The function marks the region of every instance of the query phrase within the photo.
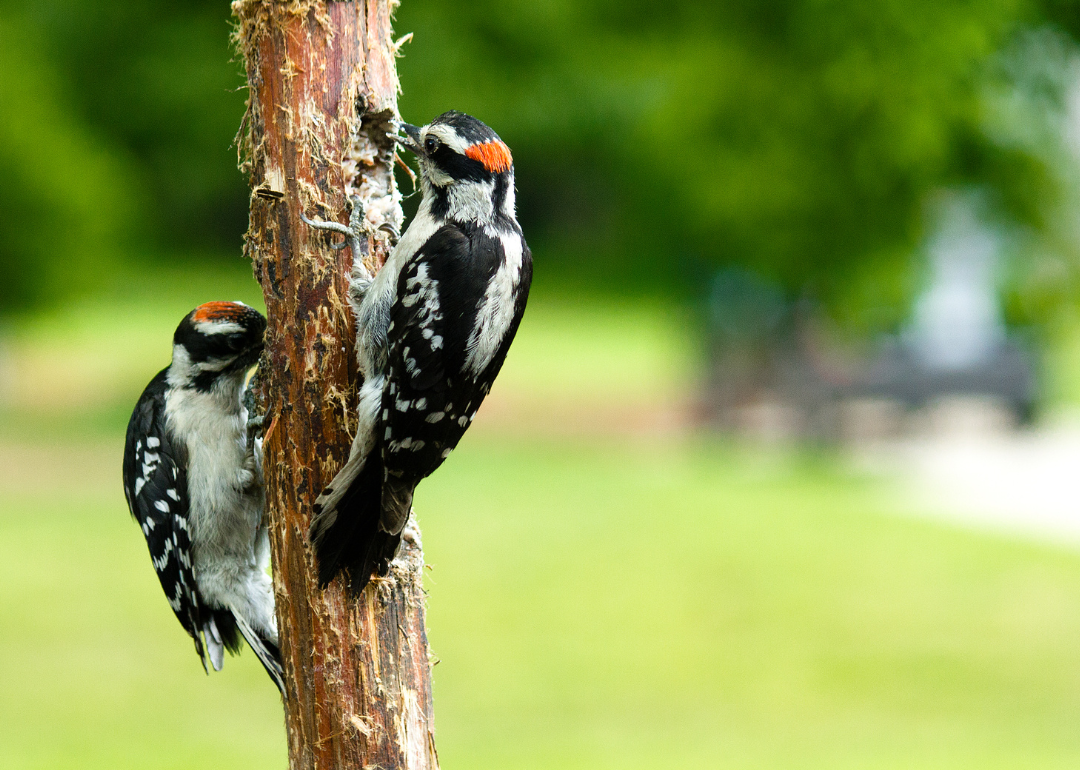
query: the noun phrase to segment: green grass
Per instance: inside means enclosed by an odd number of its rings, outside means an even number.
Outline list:
[[[1080,556],[884,515],[885,489],[847,476],[819,461],[763,472],[738,451],[690,444],[628,447],[602,443],[575,447],[472,441],[421,489],[418,502],[432,574],[429,619],[433,648],[442,661],[434,678],[441,754],[447,768],[829,768],[1076,767],[1080,755]]]
[[[429,562],[429,625],[434,654],[438,743],[446,768],[1065,768],[1080,762],[1080,555],[885,515],[885,488],[847,475],[827,460],[794,456],[778,462],[737,448],[689,442],[580,442],[575,446],[479,434],[469,437],[443,470],[422,485],[417,499]],[[119,492],[116,442],[59,447],[22,442],[4,449],[24,453],[0,481],[0,714],[0,768],[284,768],[284,732],[274,690],[250,654],[228,660],[223,674],[206,677],[166,605]],[[51,461],[71,465],[61,483],[48,482]]]
[[[660,304],[571,303],[564,301],[546,301],[543,295],[533,298],[498,381],[498,393],[509,393],[521,400],[561,401],[570,398],[591,402],[607,402],[613,399],[635,402],[663,399],[685,392],[697,376],[696,347],[688,312]]]
[[[769,452],[688,438],[592,438],[573,441],[488,429],[482,419],[443,468],[420,486],[417,502],[428,559],[429,614],[439,751],[446,770],[696,768],[1073,768],[1080,759],[1080,553],[975,533],[894,515],[893,486],[853,475],[827,456]],[[167,361],[169,335],[182,314],[203,299],[250,296],[246,275],[209,276],[165,297],[100,302],[20,324],[8,336],[21,396],[0,413],[0,769],[285,768],[283,717],[272,686],[250,653],[226,661],[225,672],[207,677],[161,595],[139,530],[127,513],[120,490],[119,463],[125,415],[142,385]],[[687,390],[695,371],[683,316],[659,308],[556,305],[538,297],[498,387],[542,406],[582,392],[585,401],[663,399]],[[97,367],[93,387],[72,397],[47,393],[54,370],[73,354]]]
[[[234,768],[283,766],[284,738],[276,693],[251,654],[227,662],[224,674],[204,677],[192,645],[169,610],[151,566],[141,533],[128,514],[119,486],[120,444],[116,438],[107,442],[62,446],[4,442],[0,475],[0,683],[0,767],[10,770],[25,768]]]
[[[189,266],[156,273],[157,286],[126,286],[124,293],[94,298],[0,327],[0,435],[34,437],[44,429],[69,436],[73,430],[89,438],[124,422],[143,387],[169,361],[172,334],[178,322],[191,308],[211,299],[238,299],[264,309],[249,267],[239,261],[226,267],[202,268],[194,274]],[[695,344],[686,311],[663,304],[569,303],[535,295],[494,393],[520,406],[571,401],[609,405],[613,402],[635,404],[682,397],[691,387],[697,375]]]
[[[112,429],[117,422],[125,422],[135,400],[150,379],[170,361],[172,334],[184,315],[202,302],[218,299],[242,300],[262,310],[261,294],[248,266],[239,259],[224,266],[179,266],[158,269],[152,276],[132,277],[122,291],[66,304],[52,311],[16,320],[0,329],[0,431],[34,436],[44,427],[67,433],[73,430],[93,436]]]

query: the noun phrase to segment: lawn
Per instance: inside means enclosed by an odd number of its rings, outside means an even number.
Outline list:
[[[620,768],[1074,768],[1080,759],[1080,553],[898,516],[893,483],[857,476],[834,458],[812,453],[770,451],[677,433],[564,434],[507,429],[496,413],[472,431],[441,471],[420,486],[416,502],[426,546],[436,714],[440,757],[447,770]],[[9,334],[15,383],[0,430],[0,768],[26,768],[285,768],[282,714],[272,686],[250,653],[226,661],[225,672],[207,677],[163,599],[140,534],[124,507],[118,472],[125,413],[141,385],[167,361],[169,333],[183,311],[204,297],[175,296],[161,302],[127,301],[122,316],[102,305],[26,323]],[[684,320],[662,308],[571,307],[539,302],[500,382],[508,402],[560,408],[577,392],[584,404],[679,399],[692,376],[692,342],[666,342]],[[97,361],[93,385],[50,395],[45,382],[70,354]],[[574,388],[560,389],[560,370]]]
[[[810,457],[769,468],[734,449],[687,443],[659,446],[498,444],[475,441],[418,497],[432,571],[429,621],[438,664],[435,681],[441,753],[448,768],[816,768],[1077,767],[1080,758],[1080,556],[885,515],[887,488],[847,476],[828,462]]]

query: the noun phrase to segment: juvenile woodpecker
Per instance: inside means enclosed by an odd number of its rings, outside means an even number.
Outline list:
[[[212,301],[191,311],[174,331],[172,363],[151,380],[136,405],[127,430],[123,477],[126,499],[146,538],[153,564],[170,605],[186,632],[192,637],[205,670],[208,657],[214,670],[222,669],[224,649],[238,653],[242,634],[280,690],[284,691],[271,581],[266,572],[270,556],[264,509],[264,495],[252,446],[246,438],[247,412],[241,402],[245,376],[262,351],[266,321],[259,312],[241,303]]]
[[[310,535],[317,551],[320,582],[325,586],[343,569],[348,571],[352,591],[359,594],[374,573],[386,575],[409,515],[415,486],[438,467],[459,442],[499,372],[524,311],[532,276],[532,258],[516,218],[514,174],[510,150],[488,126],[468,115],[451,110],[423,127],[400,124],[405,136],[396,139],[418,158],[422,198],[418,211],[380,271],[372,278],[355,253],[349,300],[357,323],[357,353],[363,382],[359,394],[359,425],[346,463],[316,501]]]

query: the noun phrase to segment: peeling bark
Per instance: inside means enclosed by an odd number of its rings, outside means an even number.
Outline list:
[[[389,0],[342,2],[238,0],[231,5],[238,20],[236,40],[246,65],[250,94],[240,138],[241,168],[249,174],[252,187],[250,225],[245,244],[267,303],[268,327],[257,395],[266,413],[264,447],[276,603],[287,689],[286,718],[291,769],[367,768],[437,770],[422,583],[423,557],[419,531],[411,518],[399,554],[386,578],[373,580],[358,600],[351,601],[340,577],[320,592],[307,533],[312,502],[346,459],[355,422],[357,382],[353,321],[346,302],[352,250],[331,250],[332,235],[304,226],[298,215],[348,222],[348,195],[360,195],[371,231],[361,242],[361,257],[373,272],[381,266],[392,244],[380,224],[400,225],[400,200],[392,175],[394,148],[386,133],[388,120],[396,115],[397,82]]]

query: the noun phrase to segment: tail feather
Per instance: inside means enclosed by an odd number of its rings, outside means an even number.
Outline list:
[[[284,676],[279,647],[270,640],[257,633],[243,618],[239,613],[234,613],[234,618],[240,632],[248,643],[283,696],[285,692]]]
[[[198,633],[194,635],[196,648],[205,671],[209,672],[206,665],[208,657],[214,671],[222,670],[225,650],[235,655],[240,649],[240,639],[233,614],[227,610],[215,609],[202,616],[201,627],[201,639]]]
[[[352,595],[359,595],[375,573],[385,576],[400,540],[400,535],[388,532],[380,526],[382,507],[383,467],[378,451],[373,451],[355,470],[346,465],[330,484],[332,491],[320,497],[319,501],[333,502],[333,507],[319,507],[312,523],[310,535],[316,551],[320,585],[325,588],[342,569],[348,570]]]
[[[362,592],[373,575],[385,576],[389,570],[389,565],[395,554],[400,543],[401,538],[400,534],[394,535],[380,530],[371,534],[362,550],[352,562],[349,567],[350,587],[353,596],[358,596]]]
[[[359,477],[366,466],[366,455],[354,452],[328,485],[324,488],[314,504],[314,513],[309,530],[309,536],[312,542],[317,543],[324,539],[337,522],[338,512],[344,499],[352,493]],[[346,504],[346,510],[350,507]]]
[[[389,474],[382,487],[381,502],[380,527],[383,531],[393,533],[400,533],[403,529],[411,512],[415,484],[410,484]]]
[[[221,671],[223,666],[224,654],[224,643],[217,627],[213,616],[211,616],[204,627],[204,633],[208,655],[212,666],[215,671]]]

